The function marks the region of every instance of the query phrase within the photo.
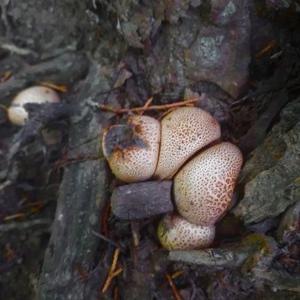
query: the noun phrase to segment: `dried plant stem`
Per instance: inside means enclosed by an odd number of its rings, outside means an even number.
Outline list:
[[[25,213],[17,213],[12,215],[6,216],[2,219],[5,221],[10,221],[12,220],[24,218],[26,215]]]
[[[127,108],[116,109],[109,106],[103,105],[100,104],[99,107],[101,110],[109,112],[114,112],[112,113],[119,114],[133,112],[139,112],[155,110],[164,110],[176,107],[182,106],[186,106],[190,104],[192,104],[196,102],[201,98],[199,97],[195,97],[197,98],[192,98],[187,100],[176,102],[168,104],[158,105],[154,105],[146,107],[144,105],[143,107]]]
[[[145,109],[149,107],[153,100],[153,97],[150,97],[146,102],[143,107],[144,109],[140,112],[140,116],[141,114],[142,116],[145,111]]]
[[[5,71],[0,77],[0,83],[7,81],[9,79],[10,79],[13,74],[11,71]]]
[[[178,271],[174,272],[171,276],[172,279],[174,279],[182,275],[183,273],[183,271]]]
[[[40,85],[41,83],[41,85],[49,88],[53,88],[52,89],[62,93],[66,93],[68,90],[68,89],[65,85],[61,85],[60,83],[60,85],[50,82],[45,81],[43,82],[39,82]]]
[[[170,275],[168,274],[166,274],[166,278],[172,290],[173,295],[175,300],[182,300],[182,298],[173,281]]]
[[[109,288],[114,277],[118,276],[123,270],[122,268],[119,268],[116,270],[118,260],[120,252],[120,248],[117,248],[114,253],[112,263],[109,272],[101,290],[102,293],[105,293]]]

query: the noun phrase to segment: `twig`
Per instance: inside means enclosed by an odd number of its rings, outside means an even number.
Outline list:
[[[180,276],[185,272],[182,271],[178,271],[174,272],[171,276],[172,279],[174,279]]]
[[[138,263],[137,249],[138,249],[140,241],[139,227],[139,223],[136,221],[131,221],[130,223],[131,227],[132,239],[133,245],[132,250],[132,254],[133,266],[136,267]]]
[[[170,275],[168,274],[166,274],[166,278],[172,290],[173,295],[175,300],[182,300],[182,298],[175,285]]]
[[[121,249],[117,248],[114,253],[113,258],[112,264],[111,266],[110,273],[113,273],[115,271],[117,264],[120,252],[120,250]]]
[[[25,213],[15,213],[15,214],[7,216],[6,215],[3,219],[5,222],[13,220],[20,219],[24,218],[26,215]]]
[[[116,247],[117,248],[119,247],[117,243],[116,243],[112,240],[101,234],[95,231],[92,231],[93,234],[99,238],[103,240]]]
[[[1,43],[0,46],[2,49],[10,51],[12,53],[19,54],[17,55],[25,56],[31,54],[37,54],[31,50],[24,48],[19,47],[11,43]]]
[[[114,253],[112,263],[108,274],[101,290],[102,293],[105,293],[109,288],[114,277],[118,276],[123,270],[122,268],[119,268],[116,270],[118,260],[120,252],[120,248],[117,248]]]
[[[174,108],[171,108],[162,113],[158,118],[158,121],[160,121],[167,115],[171,112],[176,109],[176,107],[172,107]]]
[[[6,71],[1,75],[0,79],[0,83],[4,82],[11,78],[12,74],[12,72],[10,71]]]
[[[120,299],[119,290],[119,289],[117,286],[114,288],[113,299],[116,300]]]
[[[40,212],[43,207],[47,204],[41,201],[35,201],[37,202],[28,203],[21,207],[20,211],[14,214],[6,216],[3,219],[3,221],[8,222],[14,220],[18,220],[23,219],[33,214]]]
[[[125,108],[117,109],[105,105],[99,104],[99,108],[104,111],[111,112],[118,114],[133,112],[137,112],[155,110],[164,110],[176,107],[183,106],[197,102],[200,98],[201,97],[198,97],[187,100],[173,103],[168,104],[158,105],[154,105],[146,107]]]
[[[118,269],[111,274],[112,279],[113,278],[120,274],[123,270],[124,269],[120,268]]]
[[[141,115],[144,113],[145,109],[149,107],[153,100],[153,97],[150,97],[146,102],[143,107],[144,109],[144,110],[140,112],[140,116]]]
[[[5,224],[0,224],[0,232],[7,232],[13,230],[25,230],[32,227],[37,226],[50,226],[52,222],[52,220],[48,219],[34,219],[36,220],[32,220],[21,222],[17,222]]]
[[[45,205],[45,202],[41,201],[42,200],[37,200],[37,201],[26,203],[24,203],[23,201],[22,206],[22,208],[39,207],[41,207]],[[24,204],[23,206],[23,202]]]
[[[133,243],[133,245],[136,249],[139,245],[139,241],[140,239],[139,232],[139,226],[138,222],[132,221],[130,222],[131,226],[132,237]]]
[[[41,85],[47,87],[52,88],[52,89],[62,93],[66,93],[68,90],[66,86],[64,85],[58,85],[51,82],[50,82],[43,81],[38,83]]]
[[[118,276],[123,270],[124,269],[120,268],[119,269],[112,273],[108,276],[102,289],[102,293],[104,294],[109,288],[113,279],[114,279],[114,277]]]
[[[11,180],[8,180],[4,181],[4,182],[0,184],[0,191],[3,190],[8,186],[12,184],[12,181]]]
[[[277,44],[276,40],[272,40],[268,42],[266,46],[261,49],[255,56],[256,59],[258,59],[262,57],[266,54],[271,52],[277,45]]]

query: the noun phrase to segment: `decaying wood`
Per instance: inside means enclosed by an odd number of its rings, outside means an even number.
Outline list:
[[[12,74],[11,78],[0,85],[1,102],[8,105],[12,99],[13,96],[22,89],[32,85],[37,85],[44,81],[50,82],[56,84],[64,84],[69,85],[77,81],[85,75],[88,69],[88,62],[85,56],[82,54],[74,52],[68,52],[66,53],[35,65],[25,67],[16,74]]]
[[[277,289],[282,290],[287,290],[295,292],[300,293],[300,288],[299,284],[300,280],[300,276],[298,275],[292,275],[287,272],[284,272],[276,270],[277,269],[263,270],[262,268],[258,268],[256,269],[255,270],[255,277],[259,280],[263,280],[265,281],[272,286],[276,286]]]
[[[170,251],[169,256],[169,260],[176,261],[205,266],[209,266],[213,268],[222,267],[227,267],[232,268],[241,266],[243,262],[247,259],[251,253],[250,249],[249,248],[244,248],[234,251],[230,249],[210,249],[200,250],[182,251],[178,250]]]
[[[146,218],[173,211],[174,208],[171,199],[171,191],[172,181],[149,181],[147,182],[135,183],[118,187],[113,192],[111,199],[112,211],[118,218],[128,220],[134,220]]]
[[[99,293],[99,286],[106,272],[101,272],[101,276],[97,277],[94,269],[97,261],[97,249],[101,240],[93,232],[99,231],[100,223],[99,215],[107,198],[107,185],[108,175],[105,161],[99,158],[99,160],[88,160],[66,166],[62,183],[60,187],[55,219],[53,225],[52,233],[45,259],[39,285],[39,299],[43,300],[66,299],[98,299]],[[89,108],[85,109],[87,99],[94,96],[101,84],[101,79],[95,67],[87,78],[85,87],[75,102],[79,109],[79,113],[71,124],[70,129],[69,154],[74,157],[80,153],[85,156],[98,154],[100,141],[94,137],[94,133],[99,131],[100,126],[95,115]],[[89,273],[88,281],[81,280],[78,271],[78,265]],[[101,116],[103,122],[106,116]]]
[[[1,237],[1,233],[16,230],[25,230],[34,227],[41,227],[46,231],[50,231],[50,227],[52,220],[48,219],[36,219],[27,221],[19,222],[18,222],[3,224],[0,225],[0,235]]]

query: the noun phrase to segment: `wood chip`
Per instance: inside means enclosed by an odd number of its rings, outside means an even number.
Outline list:
[[[147,182],[135,183],[118,187],[114,190],[111,199],[112,211],[119,219],[134,220],[146,218],[165,213],[171,212],[174,208],[171,199],[171,191],[172,181],[149,181]]]

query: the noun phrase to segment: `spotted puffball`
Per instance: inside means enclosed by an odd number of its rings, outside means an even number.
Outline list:
[[[163,118],[161,122],[161,145],[159,159],[156,171],[155,172],[155,176],[161,179],[170,179],[190,157],[202,148],[221,137],[221,132],[219,123],[208,113],[200,108],[192,107],[183,107],[173,111]]]
[[[214,225],[227,209],[231,201],[235,183],[241,168],[243,160],[240,150],[234,145],[228,142],[224,142],[211,147],[201,153],[194,158],[183,167],[176,176],[174,180],[174,193],[175,201],[179,214],[185,218],[189,222],[200,225]]]
[[[107,160],[112,171],[117,178],[125,182],[136,182],[149,179],[154,173],[158,159],[160,138],[160,122],[151,117],[134,115],[128,118],[126,124],[122,125],[114,125],[105,130],[102,141],[103,154]]]
[[[163,247],[169,250],[181,250],[196,249],[205,248],[211,245],[214,239],[215,233],[215,226],[212,225],[208,226],[196,225],[189,222],[180,216],[173,214],[171,215],[166,215],[160,222],[158,226],[157,233],[159,240]]]
[[[111,169],[115,176],[125,182],[134,182],[146,180],[154,176],[160,179],[172,178],[175,174],[173,190],[174,198],[179,215],[169,215],[164,217],[158,228],[158,236],[162,245],[169,250],[176,249],[193,249],[209,247],[215,236],[215,224],[227,209],[230,203],[235,183],[242,164],[242,155],[238,148],[231,143],[225,142],[212,146],[221,136],[220,125],[210,114],[198,108],[190,107],[177,109],[166,116],[161,123],[151,117],[143,116],[131,116],[124,125],[114,125],[104,132],[102,143],[104,155],[107,159]],[[202,148],[209,146],[206,150]],[[198,155],[194,155],[202,150]]]
[[[21,126],[25,124],[28,118],[28,113],[25,107],[25,105],[29,103],[36,104],[40,104],[48,102],[52,103],[56,103],[60,101],[59,95],[53,90],[47,87],[41,86],[34,86],[26,89],[20,92],[13,100],[10,107],[8,109],[8,118],[12,124]]]

